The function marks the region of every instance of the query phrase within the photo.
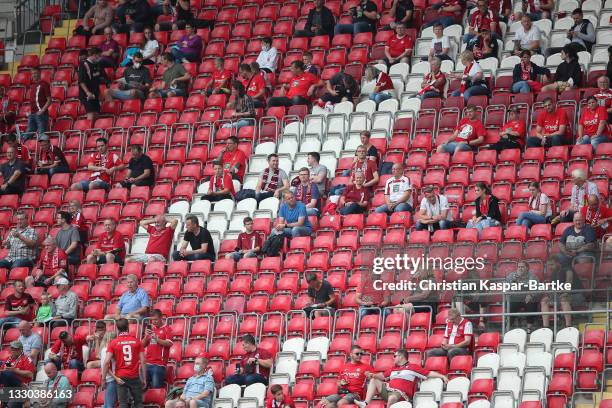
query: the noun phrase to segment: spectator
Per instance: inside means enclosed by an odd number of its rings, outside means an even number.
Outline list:
[[[80,242],[84,245],[88,242],[88,235],[89,229],[81,210],[81,203],[77,200],[70,200],[68,208],[70,213],[72,217],[71,225],[75,226],[79,231],[80,238]]]
[[[575,263],[580,263],[585,257],[590,258],[594,258],[597,247],[596,241],[597,239],[595,230],[587,223],[584,216],[581,211],[573,214],[573,225],[566,228],[561,237],[559,247],[560,251],[557,255],[559,261],[564,268],[569,268]]]
[[[532,19],[527,15],[523,15],[521,19],[521,25],[515,33],[514,40],[514,55],[520,56],[522,51],[530,51],[532,55],[541,53],[541,46],[542,34],[539,28],[532,23]]]
[[[77,227],[71,224],[72,216],[69,212],[61,211],[57,213],[56,219],[59,226],[59,230],[57,233],[55,238],[58,246],[67,256],[68,265],[79,265],[81,260],[81,250],[80,235]]]
[[[316,185],[318,189],[320,196],[324,196],[326,189],[328,169],[325,165],[320,164],[320,154],[317,152],[309,152],[307,156],[307,161],[308,167],[310,174],[310,182]]]
[[[474,192],[476,197],[475,202],[475,215],[468,222],[466,228],[477,228],[481,233],[484,228],[486,228],[500,225],[502,219],[499,207],[499,202],[498,198],[491,194],[490,188],[482,182],[476,182],[474,188]]]
[[[610,82],[611,80],[612,82],[612,46],[609,46],[608,49],[608,54],[609,60],[606,66],[606,76]]]
[[[557,91],[561,93],[566,90],[573,88],[579,88],[582,83],[582,73],[577,54],[575,50],[567,44],[561,51],[561,57],[563,61],[558,66],[554,75],[554,82],[542,87],[542,92],[551,91]]]
[[[494,37],[494,33],[486,29],[484,29],[478,33],[474,41],[466,48],[474,53],[473,54],[476,61],[488,58],[498,58],[499,54],[499,49],[498,40]]]
[[[445,28],[454,24],[462,24],[462,19],[466,6],[466,2],[463,0],[444,0],[440,3],[437,3],[432,6],[433,9],[438,11],[439,18],[435,19],[424,25],[424,27],[433,26],[437,24],[441,24]]]
[[[592,48],[596,41],[596,34],[593,25],[589,19],[583,19],[583,12],[581,8],[578,8],[573,11],[571,16],[574,21],[574,25],[568,31],[567,37],[570,41],[569,46],[577,53],[581,51],[586,51],[591,52]]]
[[[284,394],[282,386],[278,384],[270,385],[270,390],[271,398],[268,398],[265,404],[265,408],[296,408],[292,398]],[[177,406],[173,408],[178,408]]]
[[[464,96],[465,102],[467,103],[470,97],[473,96],[484,95],[489,96],[490,92],[486,84],[483,71],[478,62],[475,62],[474,55],[471,51],[464,51],[461,55],[461,62],[465,67],[462,74],[449,74],[449,77],[461,80],[460,89],[456,90],[451,94],[454,96]]]
[[[51,323],[51,328],[62,326],[70,326],[77,315],[79,304],[79,298],[74,292],[70,291],[70,282],[65,278],[58,278],[55,282],[58,292],[58,296],[55,301],[55,309],[56,309],[54,317]]]
[[[153,309],[149,326],[145,326],[145,334],[142,340],[142,344],[145,349],[145,359],[147,363],[146,369],[147,375],[147,384],[152,388],[165,388],[166,368],[170,349],[173,344],[171,331],[170,327],[164,324],[163,315],[159,309]]]
[[[603,75],[597,79],[597,88],[596,92],[593,96],[597,99],[598,105],[606,108],[608,115],[608,123],[612,123],[612,91],[610,88],[610,80],[607,76]]]
[[[114,16],[114,9],[109,5],[107,0],[97,0],[94,6],[87,11],[81,20],[83,25],[78,26],[74,31],[74,35],[85,35],[87,38],[93,34],[97,35],[103,34],[104,29],[111,26]],[[90,28],[89,21],[93,19],[93,24]]]
[[[297,30],[294,34],[295,37],[312,37],[322,35],[327,35],[331,38],[334,32],[335,20],[334,16],[330,9],[324,5],[324,0],[315,0],[314,5],[315,7],[311,9],[308,14],[306,23],[303,30]]]
[[[394,29],[397,25],[402,24],[408,27],[413,27],[413,19],[414,5],[412,0],[393,0],[391,4],[391,8],[388,13],[395,18],[390,24],[390,28]]]
[[[389,67],[399,62],[409,63],[414,45],[414,40],[407,32],[406,26],[402,22],[395,25],[395,34],[390,37],[384,48],[385,57],[381,63],[385,63]]]
[[[359,86],[353,77],[341,70],[341,71],[337,73],[330,79],[325,82],[326,91],[317,101],[318,107],[325,107],[328,111],[333,111],[333,105],[344,101],[348,101],[352,102],[359,94]]]
[[[219,161],[213,161],[213,175],[209,182],[208,193],[202,196],[202,200],[207,200],[211,202],[215,202],[226,199],[234,199],[235,193],[231,175],[223,170],[223,164]]]
[[[153,163],[150,157],[143,153],[142,146],[137,144],[131,145],[131,157],[127,165],[120,165],[122,169],[126,167],[128,169],[126,174],[124,180],[116,184],[115,187],[120,188],[126,188],[130,189],[133,186],[146,186],[153,187],[155,184],[155,176]]]
[[[429,186],[424,188],[424,196],[421,201],[418,215],[418,219],[416,222],[416,230],[419,231],[427,229],[431,232],[438,230],[443,230],[450,229],[453,219],[447,197],[441,194],[436,194],[433,187]]]
[[[155,64],[160,51],[160,47],[159,43],[155,37],[153,31],[150,27],[146,27],[143,32],[144,36],[143,41],[140,48],[132,58],[127,57],[128,61],[124,61],[128,66],[133,64],[133,60],[134,56],[139,52],[142,57],[141,64],[146,65],[153,65]]]
[[[6,88],[0,88],[1,102],[0,123],[0,133],[5,134],[11,130],[15,123],[16,117],[16,113],[18,109],[17,105],[7,94]],[[11,136],[9,133],[9,137]]]
[[[113,315],[107,315],[105,319],[114,319],[118,321],[122,319],[139,319],[145,316],[151,303],[148,293],[142,288],[138,286],[138,277],[133,274],[129,274],[126,279],[127,290],[121,296],[118,303],[117,312]]]
[[[440,23],[435,23],[433,26],[433,30],[434,36],[431,40],[431,47],[427,57],[422,57],[421,60],[424,61],[430,61],[430,63],[435,56],[441,60],[452,60],[449,54],[451,49],[449,37],[443,34],[444,26]]]
[[[104,381],[104,408],[115,408],[117,404],[117,382],[118,378],[115,374],[116,365],[112,360],[108,371],[106,377],[102,377],[102,381]],[[105,332],[101,346],[100,357],[101,363],[100,361],[101,367],[108,357],[107,347],[110,342],[116,338],[117,334],[114,332]]]
[[[222,94],[231,95],[231,85],[232,73],[228,70],[224,68],[224,62],[223,58],[218,57],[214,59],[214,67],[215,69],[212,74],[210,80],[206,89],[206,95],[210,96],[214,94]]]
[[[523,15],[529,16],[531,20],[536,21],[543,19],[551,19],[551,13],[553,13],[555,9],[555,5],[554,0],[541,0],[539,1],[533,0],[522,1],[521,8],[521,12],[515,13],[516,20],[520,20]]]
[[[371,133],[366,130],[360,131],[360,140],[361,144],[366,148],[366,155],[368,159],[373,161],[376,166],[378,166],[379,156],[377,148],[370,141],[371,137]],[[357,161],[358,157],[356,155],[353,161]]]
[[[537,120],[536,132],[534,136],[528,136],[526,142],[527,147],[543,147],[558,146],[566,144],[566,136],[568,129],[568,119],[566,113],[563,108],[557,108],[551,97],[547,97],[542,100],[544,110],[540,111]]]
[[[582,284],[579,277],[573,272],[572,268],[563,268],[557,257],[548,257],[546,263],[546,276],[550,276],[551,282],[557,282],[561,284],[568,283],[572,284],[572,290],[576,290],[583,289]],[[576,292],[564,292],[555,298],[562,312],[570,312],[572,309],[572,305],[576,306],[585,304],[585,299],[582,293]],[[551,307],[555,301],[552,295],[548,293],[544,293],[540,302],[542,315],[543,326],[548,328],[551,315],[546,313],[551,312]],[[565,323],[565,327],[572,327],[572,314],[564,314]]]
[[[452,308],[448,310],[448,317],[441,347],[429,350],[427,353],[427,357],[438,356],[447,356],[450,363],[454,357],[460,355],[470,355],[474,341],[474,333],[472,323],[467,319],[463,318],[458,309]]]
[[[305,51],[302,55],[302,61],[304,64],[304,71],[312,74],[316,76],[320,76],[320,69],[317,65],[313,64],[313,56],[311,52],[309,51]]]
[[[304,310],[311,318],[314,311],[314,317],[319,317],[323,315],[333,315],[337,306],[337,301],[336,296],[330,283],[324,279],[320,279],[315,272],[309,272],[306,276],[306,281],[308,285],[308,289],[307,293],[310,300]]]
[[[369,99],[375,102],[377,105],[385,100],[393,98],[395,93],[393,81],[388,74],[379,70],[373,66],[367,66],[365,72],[365,80],[368,82],[374,82],[374,87],[372,93],[369,94]]]
[[[7,234],[7,238],[3,241],[3,246],[9,249],[8,256],[0,260],[0,268],[10,269],[20,267],[26,267],[30,268],[34,266],[34,263],[37,258],[38,234],[35,229],[28,225],[28,215],[24,212],[18,211],[16,214],[16,226]]]
[[[96,148],[97,152],[90,154],[88,161],[88,170],[92,171],[89,180],[85,180],[77,183],[72,184],[71,189],[77,191],[82,190],[86,192],[92,189],[103,189],[108,190],[111,185],[111,176],[121,169],[122,165],[121,161],[118,155],[108,150],[108,142],[105,138],[99,137],[96,141]]]
[[[47,377],[42,384],[42,389],[43,393],[53,394],[53,397],[42,397],[39,401],[39,405],[33,405],[36,406],[55,408],[67,408],[71,399],[74,394],[71,383],[63,373],[59,371],[55,364],[51,362],[47,362],[44,366],[44,371]]]
[[[249,64],[240,64],[239,73],[247,95],[251,97],[255,108],[262,108],[265,106],[266,92],[266,86],[265,79],[258,73],[254,73]]]
[[[132,64],[124,69],[122,78],[117,79],[118,89],[106,89],[105,98],[108,102],[114,99],[122,100],[137,99],[144,100],[148,94],[152,81],[149,69],[143,65],[143,56],[140,52],[136,52],[132,57]],[[141,145],[131,145],[132,148]]]
[[[363,349],[358,345],[352,345],[348,361],[344,363],[342,370],[339,374],[337,382],[338,386],[338,393],[324,397],[321,403],[321,407],[336,406],[341,406],[347,404],[352,404],[356,401],[363,400],[365,396],[365,391],[367,380],[366,373],[374,371],[371,365],[362,361]]]
[[[377,393],[387,403],[385,407],[389,408],[394,404],[401,401],[410,401],[412,398],[417,387],[417,380],[424,380],[428,378],[439,378],[448,383],[447,377],[437,372],[424,369],[419,365],[410,363],[408,359],[408,352],[403,349],[395,350],[394,357],[394,367],[387,370],[383,373],[366,372],[366,376],[370,381],[367,390],[365,401],[354,401],[359,408],[364,408],[371,403],[373,398]]]
[[[349,9],[352,19],[352,23],[348,24],[337,24],[334,29],[334,35],[341,34],[352,34],[353,36],[359,33],[366,32],[375,32],[377,23],[380,17],[376,4],[370,0],[362,0],[357,4]]]
[[[243,349],[245,352],[240,361],[240,368],[236,373],[225,378],[225,384],[237,384],[243,386],[248,386],[252,384],[259,383],[268,384],[268,378],[272,369],[274,356],[267,350],[256,345],[255,338],[249,334],[244,334],[241,339]]]
[[[154,17],[152,11],[152,9],[146,0],[126,0],[116,8],[116,16],[119,23],[114,25],[115,31],[119,33],[138,32],[142,32],[144,28],[152,25]]]
[[[419,311],[429,312],[431,309],[431,313],[435,314],[437,310],[439,301],[439,296],[425,285],[421,286],[421,282],[430,282],[435,279],[432,269],[424,268],[419,268],[410,276],[409,280],[412,284],[412,288],[401,292],[401,296],[398,307],[395,308],[396,313],[405,311],[412,313]]]
[[[441,70],[441,59],[437,56],[430,59],[430,72],[424,75],[421,85],[421,90],[417,93],[417,97],[422,100],[429,98],[442,98],[445,96],[446,76]]]
[[[543,82],[548,82],[551,75],[550,70],[547,68],[538,66],[538,65],[531,62],[531,52],[527,50],[523,50],[520,54],[521,62],[515,65],[513,71],[513,76],[512,93],[523,93],[538,92],[541,90]]]
[[[599,197],[598,195],[589,195],[587,201],[587,205],[582,207],[581,213],[584,217],[586,224],[591,226],[595,230],[598,241],[600,239],[610,231],[612,216],[612,212]]]
[[[490,149],[496,150],[498,153],[506,149],[522,149],[524,142],[526,130],[525,127],[525,120],[520,118],[520,112],[519,108],[514,105],[507,109],[508,115],[508,120],[502,127],[499,133],[500,140],[488,147]]]
[[[288,177],[284,170],[279,168],[279,158],[277,154],[273,153],[267,156],[269,167],[264,169],[259,178],[255,191],[255,197],[258,202],[270,197],[280,198],[281,192],[289,188],[289,184]]]
[[[35,302],[31,295],[25,291],[25,282],[17,280],[13,282],[14,292],[6,297],[4,309],[4,317],[0,318],[0,329],[11,327],[13,327],[22,321],[31,321],[34,316]]]
[[[104,35],[105,39],[100,45],[101,55],[99,63],[102,68],[115,68],[117,67],[120,50],[120,46],[113,38],[113,30],[109,27],[104,28]]]
[[[31,276],[26,277],[25,282],[28,288],[35,287],[48,287],[54,285],[55,280],[62,277],[68,279],[69,277],[67,255],[62,249],[58,247],[56,239],[51,236],[47,236],[43,242],[43,246],[44,250],[41,255],[38,263],[34,269]]]
[[[174,57],[169,53],[165,52],[162,56],[162,65],[166,68],[162,76],[163,84],[154,84],[150,89],[149,98],[153,98],[160,97],[164,98],[172,96],[187,96],[187,85],[191,78],[191,76],[180,63],[174,61]]]
[[[262,248],[263,242],[261,235],[253,230],[254,223],[252,217],[245,217],[243,220],[243,224],[245,228],[245,232],[241,232],[238,236],[237,242],[237,246],[234,251],[226,254],[224,259],[233,259],[237,262],[243,258],[252,258],[257,257]]]
[[[224,171],[230,174],[234,180],[242,181],[243,179],[246,168],[246,157],[243,151],[238,148],[238,138],[234,136],[230,136],[226,142],[226,148],[222,149],[217,159],[219,161],[223,164]]]
[[[405,212],[403,211],[413,212],[413,189],[410,181],[407,177],[403,175],[404,169],[402,163],[394,163],[392,169],[393,176],[386,181],[384,193],[385,203],[375,209],[375,213],[382,213]]]
[[[261,41],[261,50],[256,60],[259,65],[260,69],[268,73],[273,73],[277,70],[278,58],[279,58],[277,49],[272,46],[272,39],[269,37],[264,37]]]
[[[16,194],[21,196],[25,191],[25,186],[27,170],[24,162],[16,157],[16,149],[13,147],[8,147],[6,157],[7,155],[7,160],[4,164],[0,165],[0,172],[2,175],[3,182],[0,186],[0,195]]]
[[[305,205],[307,214],[309,216],[319,216],[319,201],[320,199],[319,192],[316,186],[309,181],[310,175],[308,168],[304,167],[300,169],[298,174],[299,184],[291,188],[297,202],[301,202]]]
[[[593,195],[599,195],[598,189],[596,184],[588,181],[585,172],[581,169],[574,169],[571,173],[573,185],[571,192],[569,208],[561,211],[558,218],[557,216],[552,222],[554,225],[560,221],[565,222],[573,222],[574,213],[581,212],[583,207],[587,204],[588,196]]]
[[[120,232],[116,228],[117,225],[115,220],[111,218],[105,219],[103,224],[105,232],[100,235],[99,239],[87,257],[87,264],[110,264],[117,263],[123,266],[123,261],[125,258],[125,245],[124,238]]]
[[[520,313],[518,312],[534,313],[538,313],[539,300],[536,294],[533,293],[509,294],[508,297],[510,313]],[[529,270],[529,265],[527,261],[523,260],[519,260],[517,263],[517,271],[509,274],[506,278],[506,283],[513,285],[520,285],[520,287],[528,287],[530,281],[538,281],[537,277],[532,274]],[[527,315],[525,317],[526,325],[517,318],[515,319],[514,327],[526,327],[527,334],[531,333],[536,315]],[[524,290],[519,290],[519,292],[524,292]]]
[[[142,342],[129,333],[129,322],[125,319],[119,319],[116,323],[118,336],[109,342],[107,348],[107,354],[102,366],[101,378],[105,379],[114,359],[116,369],[114,374],[116,378],[119,407],[125,407],[132,406],[129,396],[131,393],[134,407],[143,407],[143,384],[141,379],[146,379],[146,364]]]
[[[36,365],[43,348],[42,340],[40,335],[32,330],[32,324],[26,321],[21,321],[17,327],[20,333],[18,340],[23,346],[23,353],[28,357],[29,357],[33,364]]]
[[[27,387],[29,383],[33,380],[36,369],[30,357],[23,353],[23,346],[19,340],[10,341],[10,355],[7,360],[2,363],[0,367],[0,385],[4,387]]]
[[[149,239],[144,254],[140,254],[132,253],[126,258],[126,262],[138,262],[146,264],[152,262],[166,262],[172,243],[176,227],[178,223],[178,218],[167,219],[163,213],[154,217],[141,220],[139,224],[141,228],[145,228],[149,235]]]
[[[450,153],[452,156],[455,152],[462,151],[469,151],[483,143],[486,136],[486,130],[481,120],[479,119],[477,110],[475,105],[468,105],[464,111],[464,117],[460,120],[451,136],[437,148],[437,153]]]
[[[497,35],[499,23],[493,11],[489,9],[487,0],[478,0],[476,4],[477,10],[471,14],[468,29],[468,33],[464,34],[463,38],[463,42],[467,44],[468,47],[473,46],[476,42],[479,34],[486,30],[493,34],[491,36],[494,42],[499,36]]]
[[[380,178],[374,161],[369,159],[368,159],[366,147],[367,146],[361,145],[357,147],[355,160],[352,165],[350,172],[349,185],[355,184],[355,176],[356,172],[360,171],[364,177],[363,187],[367,189],[371,192],[378,185]]]
[[[528,230],[535,224],[543,224],[547,223],[552,215],[552,208],[550,200],[547,195],[541,192],[540,183],[538,182],[531,182],[529,185],[529,197],[528,210],[520,213],[515,224],[525,226]]]
[[[367,213],[369,205],[369,201],[371,194],[371,190],[364,186],[365,177],[363,172],[360,170],[356,170],[352,175],[354,183],[350,184],[343,192],[338,202],[339,213],[342,215],[357,214]]]
[[[103,320],[98,320],[95,324],[94,329],[94,333],[86,336],[86,340],[89,348],[88,360],[86,366],[87,369],[101,368],[102,357],[101,354],[102,350],[105,345],[104,339],[107,329],[106,324]]]
[[[194,359],[194,375],[188,379],[179,398],[166,401],[165,408],[180,408],[182,407],[195,408],[199,407],[204,408],[212,408],[215,391],[215,384],[211,370],[207,368],[208,361],[206,357],[199,356]]]
[[[273,96],[268,99],[268,107],[281,106],[308,105],[315,90],[317,88],[321,85],[321,81],[315,76],[308,72],[304,72],[304,65],[302,61],[293,61],[291,65],[291,69],[293,76],[289,84],[284,84],[281,90],[282,96]]]
[[[50,178],[57,173],[68,173],[70,170],[64,154],[60,148],[50,143],[49,136],[45,134],[38,135],[38,144],[40,149],[38,153],[36,166],[34,172],[37,174],[48,174]]]
[[[167,31],[169,30],[176,31],[184,29],[187,23],[193,22],[194,18],[190,1],[186,0],[177,0],[176,2],[166,1],[162,1],[162,14],[166,16],[172,16],[172,22],[160,22],[155,25],[155,31]]]
[[[30,93],[30,107],[31,111],[28,117],[28,124],[26,132],[29,139],[32,133],[37,133],[38,137],[42,136],[48,129],[49,118],[48,111],[52,101],[50,91],[50,87],[49,83],[41,79],[40,68],[34,66],[31,70]]]
[[[233,103],[234,111],[230,118],[233,122],[224,124],[223,127],[236,129],[237,134],[242,127],[249,126],[255,126],[256,122],[256,116],[254,100],[247,94],[243,84],[237,80],[232,82],[232,89],[231,94],[234,100],[234,105]]]
[[[307,213],[304,203],[295,201],[297,200],[291,191],[287,190],[283,193],[284,202],[280,206],[276,226],[272,231],[272,235],[284,234],[288,238],[293,238],[301,236],[310,236],[312,232],[312,228]]]
[[[55,314],[55,305],[52,298],[47,292],[43,292],[40,297],[40,305],[37,309],[36,314],[35,321],[39,327],[43,325],[51,320]]]
[[[54,363],[58,370],[71,369],[76,369],[80,372],[84,370],[83,347],[86,343],[86,336],[71,335],[68,331],[63,331],[59,334],[59,338],[52,344],[48,356],[50,361]]]
[[[391,303],[391,297],[388,290],[375,290],[373,282],[373,274],[365,277],[363,274],[361,280],[356,292],[355,301],[359,307],[359,311],[358,309],[360,319],[368,315],[379,315],[383,309],[385,318],[393,309],[387,308]],[[360,394],[358,400],[362,400],[364,396]]]
[[[25,166],[27,172],[32,166],[32,160],[31,155],[28,148],[23,144],[19,143],[16,133],[10,133],[7,135],[5,135],[4,139],[8,147],[12,147],[15,148],[16,156],[17,159],[22,161]]]
[[[79,98],[81,103],[84,107],[87,115],[87,119],[93,124],[94,119],[101,109],[100,102],[100,85],[105,83],[108,87],[110,82],[100,64],[101,56],[101,50],[96,47],[88,49],[87,58],[80,63],[78,69]]]
[[[199,221],[197,217],[189,214],[185,219],[185,227],[186,231],[181,242],[179,250],[175,251],[172,258],[176,261],[181,260],[193,261],[198,260],[209,260],[214,262],[216,257],[213,240],[209,231],[205,228],[199,226]],[[191,248],[191,250],[187,250],[188,244]]]
[[[594,151],[599,144],[609,142],[610,140],[609,126],[607,121],[608,115],[606,108],[598,105],[597,99],[593,96],[589,96],[587,99],[587,106],[585,110],[583,107],[578,126],[577,139],[576,144],[591,144]]]
[[[199,62],[201,57],[203,45],[202,38],[195,33],[195,29],[191,23],[186,23],[185,28],[186,32],[173,47],[172,46],[170,52],[177,63]]]

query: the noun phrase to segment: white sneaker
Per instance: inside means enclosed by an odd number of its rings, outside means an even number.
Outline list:
[[[365,408],[367,407],[367,403],[366,405],[365,401],[360,401],[356,400],[352,402],[360,408]]]

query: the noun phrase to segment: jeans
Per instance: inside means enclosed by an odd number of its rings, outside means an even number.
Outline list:
[[[245,375],[237,374],[226,377],[225,382],[226,385],[231,384],[237,384],[242,386],[246,386],[257,383],[262,383],[267,385],[269,380],[262,375],[258,373],[254,373],[252,374],[243,374]]]
[[[474,85],[469,88],[465,90],[464,94],[463,94],[466,104],[471,96],[487,95],[491,94],[488,88],[484,86],[480,85]],[[461,96],[461,91],[457,90],[452,93],[452,96]]]
[[[609,140],[608,136],[602,135],[600,136],[593,137],[587,136],[583,136],[582,142],[577,143],[583,145],[591,144],[594,150],[596,149],[599,144],[608,142]]]
[[[565,137],[561,135],[557,135],[546,138],[546,142],[544,147],[556,146],[560,146],[565,144]],[[526,147],[542,147],[542,140],[538,137],[532,136],[528,136],[526,140]]]
[[[149,384],[149,388],[164,388],[165,384],[165,380],[166,372],[165,366],[156,365],[148,364],[146,368],[147,370],[147,383]]]
[[[258,194],[257,192],[255,198],[258,203],[266,199],[274,196],[274,192],[264,191],[260,191]]]
[[[447,356],[450,363],[455,356],[464,355],[468,355],[470,354],[467,348],[453,347],[447,350],[442,348],[438,348],[432,349],[427,352],[428,357],[439,356]]]
[[[14,372],[8,371],[1,371],[0,374],[0,385],[4,386],[5,387],[19,387],[23,384],[21,379]]]
[[[418,97],[422,102],[424,99],[431,98],[437,98],[441,97],[440,93],[437,91],[427,91],[420,95],[417,95],[417,99]]]
[[[115,408],[117,401],[117,383],[113,380],[106,383],[106,387],[104,393],[104,404],[103,408]]]
[[[185,260],[189,261],[202,260],[209,260],[214,261],[210,254],[206,253],[201,253],[191,254],[184,257],[178,252],[180,251],[175,251],[173,254],[173,259],[176,261]]]
[[[334,35],[341,34],[351,34],[353,35],[364,32],[372,32],[372,29],[369,23],[365,22],[357,22],[350,24],[337,24],[334,29]]]
[[[282,106],[289,107],[295,105],[309,105],[309,100],[304,97],[300,96],[295,96],[291,98],[284,96],[278,96],[276,97],[270,97],[267,103],[269,107],[275,107]]]
[[[329,196],[339,196],[343,194],[347,187],[348,186],[344,184],[340,184],[330,188]],[[349,172],[350,174],[350,170],[348,170]]]
[[[432,21],[423,26],[425,28],[431,26],[432,26],[437,23],[438,23],[442,24],[444,28],[445,28],[454,24],[455,24],[455,20],[454,18],[449,16],[446,16]]]
[[[175,61],[180,63],[184,59],[185,59],[191,62],[195,62],[198,60],[199,54],[198,56],[196,52],[187,52],[173,47],[170,52],[173,57],[174,57]]]
[[[307,215],[310,216],[318,216],[319,214],[319,210],[316,208],[306,208]]]
[[[60,165],[57,165],[59,166],[48,168],[36,169],[34,174],[46,174],[50,176],[48,177],[52,177],[54,174],[63,173],[68,173],[70,172],[68,167]]]
[[[403,212],[405,211],[412,212],[414,211],[412,207],[412,206],[407,203],[403,202],[404,203],[399,203],[394,209],[392,212]],[[387,213],[391,212],[388,207],[387,204],[383,204],[375,209],[376,214],[377,213]]]
[[[370,308],[362,306],[360,306],[359,309],[359,317],[362,318],[368,315],[372,315],[380,313],[378,309],[374,308]],[[384,309],[384,317],[386,317],[391,313],[392,309]]]
[[[236,251],[231,253],[230,252],[231,257],[237,262],[244,258],[256,258],[257,256],[257,254],[252,252],[246,254]]]
[[[390,93],[378,92],[380,93],[373,93],[369,95],[369,99],[373,101],[378,105],[380,103],[393,97]]]
[[[480,233],[485,228],[491,227],[499,225],[498,221],[488,217],[483,219],[482,219],[476,223],[475,223],[471,220],[467,222],[466,228],[475,228],[479,230]]]
[[[240,120],[230,123],[232,124],[226,124],[222,126],[225,128],[233,128],[237,130],[237,131],[241,129],[242,127],[252,125],[255,123],[252,119],[240,119]]]
[[[24,258],[18,258],[11,261],[6,258],[0,260],[0,268],[10,269],[20,267],[27,267],[31,268],[35,265],[34,264],[30,259]]]
[[[14,316],[7,316],[9,317],[0,318],[0,328],[1,330],[4,324],[6,328],[13,327],[15,327],[22,319],[19,318]]]
[[[440,220],[439,222],[431,224],[424,224],[419,221],[416,221],[416,226],[415,226],[417,231],[427,230],[429,226],[433,227],[433,230],[443,230],[450,229],[451,226],[449,221],[447,220]]]
[[[519,81],[517,82],[512,84],[512,93],[530,93],[531,91],[527,81]]]
[[[100,189],[109,190],[111,186],[107,183],[101,180],[97,179],[92,181],[88,180],[81,181],[80,184],[82,191],[87,192],[91,189]]]
[[[143,395],[144,393],[142,383],[140,378],[122,378],[124,385],[117,384],[117,391],[119,403],[119,408],[126,408],[130,407],[130,406],[129,393],[131,393],[133,399],[133,403],[131,407],[136,408],[143,408]]]
[[[35,113],[31,113],[28,117],[28,124],[27,128],[26,133],[32,133],[36,132],[40,135],[47,131],[48,127],[49,118],[47,110],[41,115]]]
[[[456,150],[457,151],[470,151],[471,147],[466,143],[458,142],[449,142],[443,145],[442,146],[443,150],[448,153],[450,154],[454,154]]]
[[[521,212],[515,223],[518,225],[526,226],[528,228],[535,224],[542,224],[546,223],[546,218],[542,215],[530,212]]]
[[[307,236],[311,235],[312,231],[312,227],[300,226],[295,226],[297,227],[285,228],[284,227],[283,233],[285,236],[289,238],[293,238],[303,236]]]
[[[354,202],[344,206],[338,210],[341,215],[357,214],[361,214],[365,212],[366,210],[358,204]]]
[[[121,89],[111,89],[110,94],[112,98],[120,100],[142,99],[146,98],[144,94],[141,90],[135,89],[119,90]]]

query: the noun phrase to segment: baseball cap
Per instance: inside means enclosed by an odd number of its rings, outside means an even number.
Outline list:
[[[60,277],[55,280],[55,285],[69,285],[70,283],[67,278],[62,277]]]
[[[23,347],[22,343],[20,341],[16,340],[11,342],[10,343],[10,348],[15,349],[22,349]]]

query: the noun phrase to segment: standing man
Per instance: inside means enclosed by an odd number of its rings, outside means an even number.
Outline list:
[[[142,344],[145,350],[147,381],[151,388],[165,388],[166,369],[170,348],[173,344],[170,328],[164,324],[163,315],[159,309],[154,309],[151,314],[150,322],[150,326],[146,326],[145,335],[142,340]]]
[[[26,213],[18,211],[16,216],[17,220],[16,226],[12,229],[3,243],[4,247],[9,249],[8,256],[0,260],[0,268],[11,269],[15,267],[33,267],[34,263],[37,258],[38,234],[35,229],[28,225],[28,217]]]
[[[474,335],[472,323],[468,320],[462,317],[460,313],[457,309],[453,308],[448,311],[448,317],[443,340],[440,348],[431,349],[427,353],[429,357],[434,356],[447,356],[450,364],[454,356],[462,355],[466,355],[470,354],[474,340]]]
[[[110,82],[100,64],[101,49],[95,47],[88,50],[88,57],[79,65],[78,72],[79,98],[87,114],[87,118],[92,124],[101,108],[100,101],[100,85],[104,83],[110,87]]]
[[[188,215],[185,220],[185,227],[186,231],[183,237],[183,239],[178,250],[174,252],[173,257],[174,261],[183,260],[193,261],[196,260],[209,260],[215,262],[216,256],[214,245],[211,234],[206,228],[199,226],[199,221],[197,217],[193,215]],[[187,246],[191,246],[191,250],[187,250]]]
[[[49,83],[41,79],[40,70],[37,66],[31,69],[30,102],[31,112],[28,117],[27,138],[31,137],[31,133],[36,132],[39,137],[47,131],[49,119],[48,109],[52,102]]]

